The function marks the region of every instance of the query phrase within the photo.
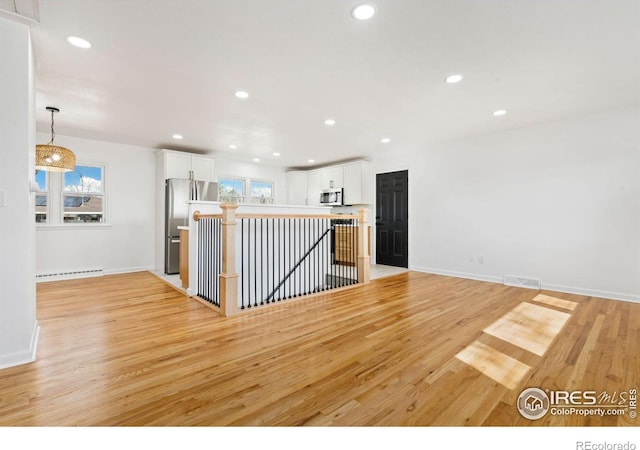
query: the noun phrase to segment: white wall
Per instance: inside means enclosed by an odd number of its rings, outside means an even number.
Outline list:
[[[104,184],[106,197],[106,226],[80,225],[45,225],[37,227],[37,275],[82,270],[102,269],[107,273],[114,273],[153,269],[154,263],[155,206],[156,197],[155,166],[155,149],[65,136],[56,134],[55,143],[71,149],[76,155],[78,164],[105,164]],[[50,135],[38,133],[38,143],[47,143],[50,139]]]
[[[28,26],[0,18],[0,128],[0,215],[0,368],[34,361],[39,327],[36,320],[36,301],[34,276],[35,258],[34,237],[35,233],[33,197],[30,193],[30,181],[34,179],[35,123],[33,69],[34,65]]]
[[[374,158],[374,173],[409,169],[410,221],[410,266],[417,270],[498,281],[506,274],[539,278],[546,289],[640,301],[640,107],[631,107],[567,120],[554,122],[508,132],[441,144],[424,149]]]

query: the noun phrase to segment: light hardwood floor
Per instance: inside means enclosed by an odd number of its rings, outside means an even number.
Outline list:
[[[515,407],[519,393],[527,387],[555,390],[627,391],[640,386],[640,304],[548,292],[539,292],[482,282],[411,272],[372,281],[369,285],[230,318],[218,317],[212,310],[185,296],[148,272],[38,284],[38,317],[42,328],[36,363],[0,370],[0,426],[31,425],[41,426],[268,425],[450,426],[471,425],[639,425],[640,420],[625,416],[546,416],[536,422],[523,418]]]

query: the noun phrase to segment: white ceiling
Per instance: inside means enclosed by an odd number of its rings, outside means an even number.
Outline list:
[[[230,143],[239,146],[235,154],[290,166],[308,166],[310,157],[318,164],[406,149],[427,150],[429,143],[508,130],[546,121],[640,103],[640,0],[374,0],[378,13],[368,22],[358,22],[349,15],[357,0],[39,0],[39,22],[32,26],[37,67],[36,82],[39,131],[48,132],[50,116],[44,107],[51,105],[62,110],[56,117],[56,133],[157,148],[181,148],[200,151],[228,151]],[[89,51],[73,47],[64,40],[70,35],[82,36],[93,44]],[[455,72],[465,75],[462,83],[447,85],[443,78]],[[250,99],[238,101],[233,92],[240,89],[250,92]],[[491,114],[496,109],[508,109],[508,115],[497,118]],[[329,116],[338,122],[333,128],[323,124]],[[171,139],[173,133],[185,135],[181,142]],[[387,145],[379,142],[384,136],[392,140]]]

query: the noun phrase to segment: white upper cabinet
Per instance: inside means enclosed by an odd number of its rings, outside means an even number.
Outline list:
[[[322,190],[329,189],[338,189],[343,188],[344,196],[343,201],[345,205],[368,205],[372,204],[373,181],[372,177],[371,164],[366,161],[357,161],[349,163],[326,167],[314,170],[306,171],[306,191],[307,205],[315,206],[320,204],[320,194]],[[288,191],[301,189],[301,183],[288,183]],[[288,172],[288,181],[289,179],[289,173],[294,174],[298,174],[302,172]],[[297,193],[289,193],[292,197],[301,194]],[[298,196],[296,202],[300,201]]]
[[[344,187],[344,173],[343,166],[334,166],[320,169],[321,175],[321,189],[339,189]]]
[[[312,206],[316,206],[320,205],[320,193],[322,189],[321,185],[322,181],[322,170],[313,170],[307,172],[307,205]]]
[[[308,177],[306,171],[289,171],[286,173],[287,193],[287,204],[292,205],[307,205],[307,200],[308,190],[307,183]]]
[[[214,159],[209,157],[189,153],[163,150],[159,155],[159,164],[163,169],[163,179],[174,178],[188,179],[191,178],[198,180],[209,181],[216,181],[214,166]]]
[[[343,167],[344,173],[344,204],[349,205],[372,204],[372,183],[370,163],[362,161],[348,164]]]
[[[217,181],[215,176],[214,165],[214,159],[202,156],[191,156],[191,168],[194,180],[213,181]]]
[[[175,178],[188,178],[191,165],[191,156],[187,154],[164,152],[161,160],[164,164],[164,172],[165,174],[164,179]]]

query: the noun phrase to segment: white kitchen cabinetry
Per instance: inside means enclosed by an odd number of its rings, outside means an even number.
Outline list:
[[[187,179],[192,178],[197,180],[210,181],[216,181],[214,166],[214,159],[204,156],[181,152],[163,150],[159,155],[159,166],[163,167],[163,179],[174,178],[178,178]]]
[[[372,204],[372,189],[371,168],[370,163],[362,161],[348,164],[343,166],[344,174],[344,204],[349,205]]]
[[[322,181],[322,170],[313,170],[307,172],[307,205],[312,206],[316,206],[320,205],[320,193],[322,189],[321,185]]]
[[[344,196],[344,205],[371,205],[373,202],[373,184],[371,163],[364,161],[355,161],[353,162],[307,171],[306,190],[307,205],[316,206],[320,204],[320,192],[325,189],[338,189],[343,188]],[[288,191],[302,189],[301,183],[288,183]],[[290,192],[289,195],[295,196],[300,194],[295,192]],[[294,173],[299,174],[300,171],[287,173]],[[299,202],[299,196],[295,201]],[[296,177],[302,175],[291,175]]]
[[[210,181],[218,181],[215,175],[214,164],[214,160],[211,158],[200,156],[191,156],[191,168],[193,177],[195,180]]]
[[[320,169],[321,175],[321,189],[339,189],[344,187],[344,175],[343,166],[333,166]]]
[[[307,171],[286,171],[287,195],[287,205],[307,205],[307,196],[308,192],[307,187]]]

